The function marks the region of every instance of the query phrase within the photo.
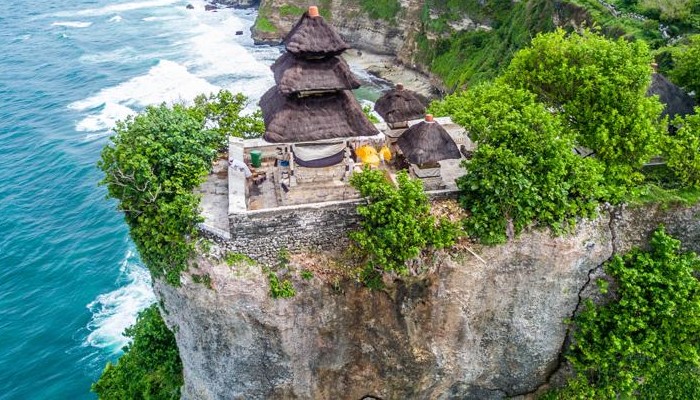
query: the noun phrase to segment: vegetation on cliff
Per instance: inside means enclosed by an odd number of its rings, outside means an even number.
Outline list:
[[[125,330],[125,336],[131,338],[132,342],[124,348],[124,353],[116,364],[108,363],[101,376],[97,382],[93,384],[92,391],[96,393],[100,399],[107,400],[140,399],[167,400],[180,398],[180,388],[183,384],[182,365],[173,333],[166,326],[160,314],[157,304],[153,305],[139,313],[136,324]]]
[[[666,156],[670,162],[663,173],[666,187],[672,189],[697,188],[700,165],[697,161],[698,137],[697,116],[675,119],[679,130],[674,136],[668,133],[667,120],[660,117],[663,107],[656,97],[646,97],[651,75],[651,55],[645,43],[608,39],[597,33],[568,34],[561,30],[536,37],[531,46],[518,52],[503,74],[494,83],[479,85],[469,90],[451,95],[430,106],[433,113],[451,116],[454,121],[465,127],[479,144],[471,160],[464,162],[465,175],[458,180],[462,203],[469,213],[465,226],[470,236],[486,243],[501,243],[529,226],[549,226],[557,232],[574,223],[576,217],[591,217],[600,201],[615,203],[638,197],[660,182],[651,179],[643,166],[655,156]],[[572,148],[583,155],[574,155]]]
[[[572,152],[576,136],[567,129],[561,115],[551,113],[543,104],[537,102],[534,94],[522,89],[517,89],[502,83],[481,84],[472,90],[450,96],[444,101],[432,106],[433,112],[451,115],[454,121],[469,129],[471,138],[479,143],[472,159],[464,162],[465,174],[457,180],[461,195],[461,203],[471,214],[465,221],[465,228],[471,237],[480,238],[483,243],[500,243],[517,234],[530,225],[550,226],[560,231],[573,225],[576,217],[592,217],[602,196],[601,186],[603,182],[602,165],[592,158],[582,158]]]
[[[698,398],[700,390],[700,282],[696,276],[700,268],[700,260],[695,253],[681,253],[679,241],[671,237],[661,228],[652,235],[649,251],[634,249],[623,256],[616,255],[604,266],[604,270],[615,281],[613,300],[606,304],[596,305],[589,300],[574,320],[574,340],[567,354],[576,374],[564,388],[549,393],[545,398],[570,399],[627,398],[631,396],[642,398],[687,399]],[[606,292],[608,285],[599,285]]]
[[[223,90],[215,95],[198,97],[193,106],[173,105],[149,106],[140,114],[117,123],[111,145],[104,147],[98,166],[105,172],[105,179],[100,183],[107,186],[109,196],[118,199],[118,209],[124,212],[125,219],[130,228],[130,235],[136,245],[142,259],[154,277],[163,277],[169,284],[178,285],[180,272],[186,269],[188,261],[194,250],[194,239],[197,235],[196,225],[202,221],[198,211],[199,196],[193,192],[210,170],[212,162],[218,151],[225,146],[228,135],[243,137],[262,133],[262,124],[258,115],[243,116],[241,113],[246,104],[246,98],[240,94],[235,96]]]
[[[365,269],[361,279],[373,287],[380,286],[378,277],[381,272],[392,272],[405,276],[410,272],[405,262],[416,257],[426,248],[443,248],[453,245],[459,234],[458,226],[445,219],[436,220],[430,213],[430,203],[419,180],[410,179],[404,171],[397,173],[397,186],[388,180],[383,170],[368,170],[353,174],[350,182],[359,191],[362,196],[367,198],[368,204],[358,206],[358,213],[361,218],[359,230],[351,232],[349,236],[365,257]]]

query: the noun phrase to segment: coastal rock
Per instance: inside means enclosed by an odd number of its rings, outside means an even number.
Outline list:
[[[423,261],[431,271],[423,276],[391,282],[386,290],[373,291],[351,281],[330,284],[318,276],[310,280],[292,278],[298,294],[290,299],[270,299],[268,280],[258,265],[240,265],[233,267],[203,258],[197,260],[197,272],[211,276],[212,290],[185,277],[178,289],[157,281],[154,286],[165,307],[165,319],[175,333],[184,367],[185,385],[182,392],[185,399],[275,399],[298,398],[358,399],[368,396],[385,399],[424,398],[496,399],[533,393],[553,379],[557,379],[561,354],[568,332],[564,320],[572,316],[583,297],[596,295],[589,282],[605,277],[600,267],[614,252],[642,244],[661,222],[691,250],[700,250],[700,206],[666,208],[648,206],[632,209],[615,209],[592,221],[580,222],[574,233],[557,238],[544,231],[530,232],[504,245],[456,250]]]
[[[211,0],[211,3],[219,7],[228,8],[249,8],[256,7],[260,4],[260,0]]]
[[[187,4],[186,7],[186,9],[190,10],[194,9],[194,6],[191,4]]]

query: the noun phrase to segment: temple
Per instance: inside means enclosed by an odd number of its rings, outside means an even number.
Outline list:
[[[351,223],[338,216],[337,222],[331,214],[345,210],[352,215],[356,203],[361,201],[359,194],[349,183],[349,177],[366,167],[384,170],[388,179],[395,180],[397,171],[408,170],[411,176],[422,180],[425,189],[433,195],[456,192],[455,179],[463,173],[459,165],[462,155],[474,147],[464,129],[447,118],[434,118],[424,115],[428,99],[399,85],[386,93],[377,101],[375,110],[386,122],[372,124],[352,92],[361,85],[342,55],[349,47],[333,28],[319,14],[316,6],[308,9],[283,41],[285,51],[271,66],[276,84],[262,96],[260,102],[265,128],[264,137],[255,139],[230,138],[228,155],[215,163],[213,172],[202,186],[202,229],[217,237],[235,241],[246,239],[242,233],[247,225],[252,229],[307,230],[306,239],[317,236],[319,224],[297,226],[299,213],[329,216],[326,228]],[[274,235],[276,241],[285,240],[281,235]],[[284,244],[294,247],[304,241]],[[281,227],[281,220],[288,221]]]

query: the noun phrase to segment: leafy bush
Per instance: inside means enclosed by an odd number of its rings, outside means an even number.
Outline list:
[[[204,94],[197,96],[194,100],[194,104],[188,111],[198,119],[204,120],[207,128],[217,131],[224,141],[230,136],[242,138],[254,138],[261,137],[265,131],[264,121],[262,119],[262,115],[259,109],[253,113],[245,116],[243,113],[248,103],[247,97],[240,93],[234,94],[226,90],[221,90],[216,94],[204,95]],[[221,148],[226,147],[228,143],[222,142]]]
[[[154,277],[164,277],[170,284],[178,285],[180,276],[195,248],[193,239],[197,234],[197,223],[202,222],[198,211],[199,196],[192,192],[202,182],[209,171],[218,149],[223,146],[228,134],[239,135],[257,124],[254,116],[242,117],[238,114],[246,102],[242,95],[233,96],[228,92],[220,92],[216,95],[198,97],[193,108],[177,104],[170,107],[164,104],[148,107],[140,114],[117,123],[111,144],[104,148],[98,165],[106,175],[101,184],[107,186],[109,196],[119,200],[118,209],[123,211],[133,239],[142,258]]]
[[[700,259],[693,253],[680,253],[680,241],[671,237],[661,228],[652,235],[649,252],[635,249],[623,256],[616,256],[603,268],[617,283],[616,301],[599,307],[588,301],[584,309],[575,319],[574,342],[567,357],[574,367],[577,375],[566,387],[548,397],[565,399],[622,398],[639,395],[644,398],[688,399],[696,398],[700,390],[700,380],[695,373],[700,365],[700,283],[695,275],[700,268]]]
[[[700,97],[700,33],[689,37],[688,45],[680,47],[673,52],[673,57],[674,67],[671,72],[671,77],[681,86],[690,91],[695,91],[696,97]]]
[[[157,304],[153,305],[139,313],[136,323],[125,331],[124,335],[132,339],[132,343],[124,347],[124,353],[116,364],[108,363],[99,380],[92,385],[92,391],[96,393],[100,399],[106,400],[141,399],[180,399],[180,388],[183,384],[182,365],[173,333],[166,326],[161,316]]]
[[[579,34],[567,35],[563,30],[552,33],[539,35],[532,41],[532,46],[518,52],[502,77],[502,81],[530,91],[536,95],[538,100],[562,115],[569,128],[576,133],[576,143],[595,151],[595,157],[605,163],[607,176],[611,184],[630,187],[642,180],[640,169],[652,156],[658,155],[665,133],[666,123],[659,118],[663,107],[655,97],[646,97],[646,91],[650,83],[651,63],[652,59],[647,46],[641,41],[630,42],[622,38],[614,41],[589,31]]]
[[[457,226],[446,220],[437,221],[430,213],[430,203],[423,189],[420,181],[410,179],[404,170],[397,174],[398,188],[388,181],[383,171],[367,169],[352,176],[350,182],[363,196],[368,198],[368,204],[358,206],[358,213],[361,217],[360,225],[361,229],[350,233],[350,238],[368,258],[368,264],[375,270],[396,272],[401,275],[409,274],[405,262],[419,255],[422,250],[428,247],[441,248],[453,245],[459,233]]]
[[[695,108],[695,115],[689,115],[684,118],[678,117],[675,119],[674,124],[680,127],[675,134],[668,138],[668,143],[665,149],[667,156],[667,164],[679,181],[685,186],[700,189],[700,108]]]
[[[361,8],[368,13],[370,17],[377,19],[382,19],[388,21],[393,21],[398,13],[401,9],[401,3],[397,0],[361,0],[360,2]]]
[[[465,221],[467,233],[485,243],[498,243],[506,241],[508,229],[512,229],[511,234],[517,234],[529,225],[550,226],[557,232],[572,225],[577,217],[594,216],[601,195],[602,167],[599,162],[591,158],[581,158],[573,153],[573,136],[567,132],[559,117],[551,113],[542,104],[537,103],[533,94],[501,83],[481,84],[468,91],[448,96],[444,101],[431,105],[431,111],[437,114],[450,115],[455,122],[465,127],[479,144],[471,159],[462,163],[467,172],[456,181],[461,192],[461,203],[471,214]]]

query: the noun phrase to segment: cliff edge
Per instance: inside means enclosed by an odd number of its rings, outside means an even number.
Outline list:
[[[185,385],[182,392],[185,399],[379,398],[384,399],[423,398],[497,399],[531,393],[546,384],[559,366],[568,328],[564,321],[575,313],[591,277],[611,255],[645,243],[648,236],[660,223],[692,250],[700,250],[700,206],[663,208],[658,205],[604,212],[596,221],[581,222],[573,234],[555,238],[544,232],[530,232],[502,246],[454,249],[423,261],[427,271],[423,276],[392,282],[385,291],[372,291],[351,281],[336,281],[317,271],[309,281],[299,277],[300,267],[293,262],[288,268],[298,294],[290,299],[271,299],[268,282],[260,266],[241,261],[232,267],[214,257],[200,257],[195,272],[210,275],[211,289],[186,277],[179,289],[156,281],[155,288],[165,307],[165,319],[175,333],[184,367]],[[306,266],[316,263],[319,271],[333,269],[328,259],[312,254],[299,256]]]

